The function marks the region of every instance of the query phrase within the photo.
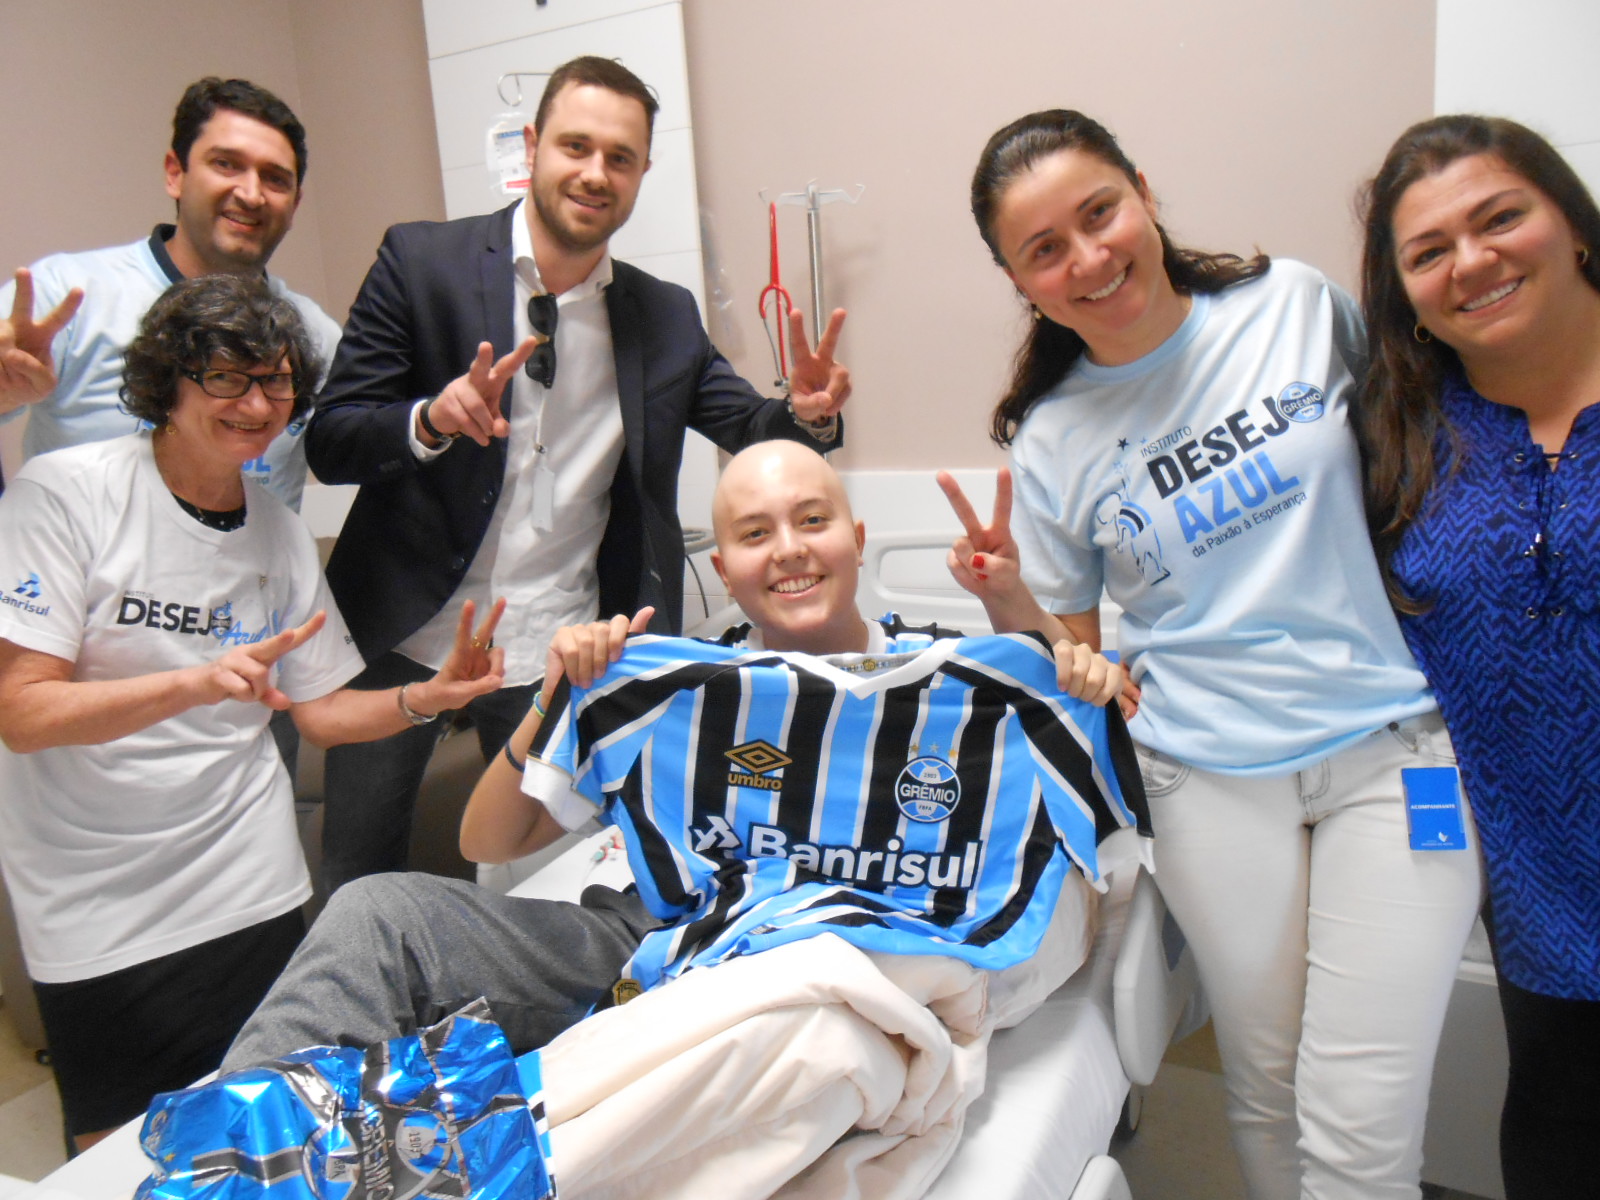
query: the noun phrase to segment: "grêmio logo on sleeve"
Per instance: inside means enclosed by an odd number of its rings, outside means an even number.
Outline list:
[[[179,602],[165,601],[146,593],[126,592],[121,599],[115,624],[125,626],[142,626],[152,629],[184,635],[213,636],[226,645],[254,644],[280,631],[281,621],[276,611],[271,613],[261,630],[245,631],[234,619],[231,600],[213,608]]]

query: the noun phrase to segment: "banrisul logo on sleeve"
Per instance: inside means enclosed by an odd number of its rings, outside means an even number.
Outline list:
[[[42,602],[44,598],[44,589],[39,575],[35,572],[30,572],[20,580],[14,588],[0,595],[0,601],[27,614],[46,617],[50,611],[50,605]]]

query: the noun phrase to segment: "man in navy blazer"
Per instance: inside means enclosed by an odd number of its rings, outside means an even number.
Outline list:
[[[327,568],[330,585],[368,669],[354,684],[378,689],[425,678],[462,601],[510,600],[498,637],[507,654],[507,687],[470,707],[486,760],[498,751],[531,702],[549,636],[560,625],[655,605],[655,630],[681,631],[683,546],[675,494],[685,432],[691,427],[729,451],[772,437],[789,437],[825,449],[837,444],[849,373],[831,358],[844,314],[837,311],[812,354],[795,313],[795,358],[788,399],[762,399],[711,345],[690,292],[609,257],[608,240],[630,215],[648,160],[656,101],[638,77],[611,60],[584,57],[553,73],[526,137],[530,171],[529,198],[489,216],[391,227],[354,304],[306,442],[308,462],[323,482],[361,484]],[[410,710],[403,689],[399,701],[415,728],[392,738],[328,752],[322,881],[329,891],[352,877],[405,866],[415,794],[435,741],[434,714]]]

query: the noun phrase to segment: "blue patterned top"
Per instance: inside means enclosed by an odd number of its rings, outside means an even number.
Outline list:
[[[1408,531],[1394,560],[1397,577],[1410,594],[1435,601],[1429,613],[1401,619],[1407,642],[1434,688],[1455,745],[1485,853],[1496,923],[1500,967],[1510,981],[1528,990],[1564,998],[1600,1000],[1600,404],[1580,411],[1561,455],[1548,458],[1531,440],[1524,412],[1486,400],[1460,377],[1445,386],[1440,406],[1458,441],[1442,435],[1436,453],[1440,477],[1421,518]]]

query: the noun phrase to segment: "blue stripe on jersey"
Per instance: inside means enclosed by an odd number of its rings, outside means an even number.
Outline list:
[[[826,930],[864,948],[905,953],[949,953],[990,969],[1008,966],[1035,952],[1071,867],[1099,880],[1098,843],[1113,830],[1132,824],[1147,830],[1137,770],[1121,717],[1059,694],[1050,648],[1032,635],[931,640],[885,625],[893,640],[883,654],[817,658],[681,639],[635,636],[620,661],[588,690],[562,685],[532,750],[623,828],[641,896],[653,913],[677,923],[647,936],[627,971],[648,986],[684,970]]]

